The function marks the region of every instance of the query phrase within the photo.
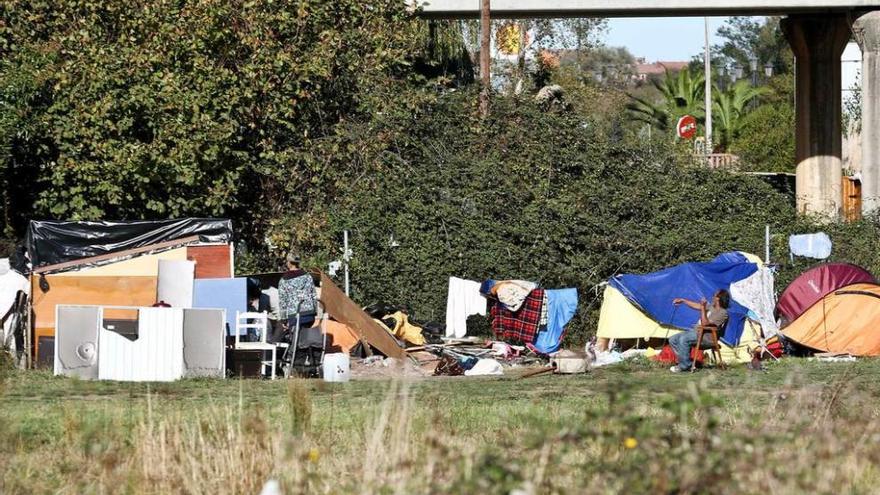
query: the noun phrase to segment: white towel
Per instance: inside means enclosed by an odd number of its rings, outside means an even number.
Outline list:
[[[479,293],[480,283],[455,277],[450,277],[446,317],[446,336],[460,338],[466,336],[467,332],[466,319],[472,315],[486,315],[487,299]]]

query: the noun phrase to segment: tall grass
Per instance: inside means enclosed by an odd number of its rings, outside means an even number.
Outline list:
[[[89,418],[70,408],[63,415],[63,434],[46,445],[29,445],[5,432],[0,484],[1,493],[125,493],[256,494],[268,479],[277,479],[286,494],[343,493],[520,493],[873,493],[880,484],[880,418],[872,390],[844,375],[826,384],[797,384],[795,379],[767,389],[743,390],[743,396],[716,394],[716,374],[708,373],[699,378],[680,380],[670,392],[652,396],[633,382],[614,383],[580,409],[550,400],[515,401],[502,408],[489,404],[490,417],[471,416],[472,410],[484,411],[479,394],[462,403],[404,381],[390,381],[378,392],[337,402],[334,395],[347,395],[351,389],[337,389],[313,392],[313,385],[296,381],[286,384],[286,399],[277,409],[248,400],[241,391],[237,401],[221,401],[193,409],[184,407],[158,414],[170,399],[151,393],[133,400],[144,407],[142,415],[132,420],[130,404],[109,404],[102,414]],[[591,381],[584,380],[576,384],[589,388]],[[505,401],[503,396],[484,400]]]

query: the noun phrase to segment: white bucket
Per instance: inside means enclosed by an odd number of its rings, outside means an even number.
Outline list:
[[[350,378],[350,358],[348,354],[344,353],[333,353],[324,355],[323,366],[323,378],[325,382],[348,382]]]

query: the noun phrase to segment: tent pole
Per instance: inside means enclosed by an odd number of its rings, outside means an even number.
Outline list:
[[[768,223],[765,227],[765,264],[770,264],[770,227]]]

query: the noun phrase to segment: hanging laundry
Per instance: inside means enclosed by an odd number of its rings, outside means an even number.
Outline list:
[[[450,276],[447,302],[446,321],[446,337],[464,338],[467,334],[467,317],[473,315],[486,315],[487,307],[487,300],[480,292],[480,283],[473,281]]]
[[[493,331],[498,339],[510,342],[510,341],[521,342],[525,344],[533,343],[538,330],[541,316],[541,310],[545,295],[545,290],[539,288],[532,291],[527,295],[518,311],[511,311],[501,301],[496,301],[490,311]]]
[[[516,312],[520,309],[524,301],[529,294],[539,286],[536,283],[522,280],[511,280],[497,281],[490,279],[483,282],[480,288],[480,292],[488,296],[492,296],[505,305],[508,310]]]
[[[567,289],[545,290],[545,298],[547,309],[547,320],[546,329],[539,333],[534,345],[540,353],[549,354],[558,350],[565,332],[565,327],[577,311],[578,297],[577,288],[565,288]]]
[[[790,253],[792,260],[794,256],[800,256],[818,259],[825,259],[830,256],[832,248],[832,243],[828,235],[822,232],[812,234],[794,235],[790,236],[789,241]]]
[[[774,277],[770,268],[762,267],[752,275],[730,285],[730,292],[732,299],[756,314],[754,319],[760,323],[765,337],[769,337],[778,333],[778,326],[775,319]]]

